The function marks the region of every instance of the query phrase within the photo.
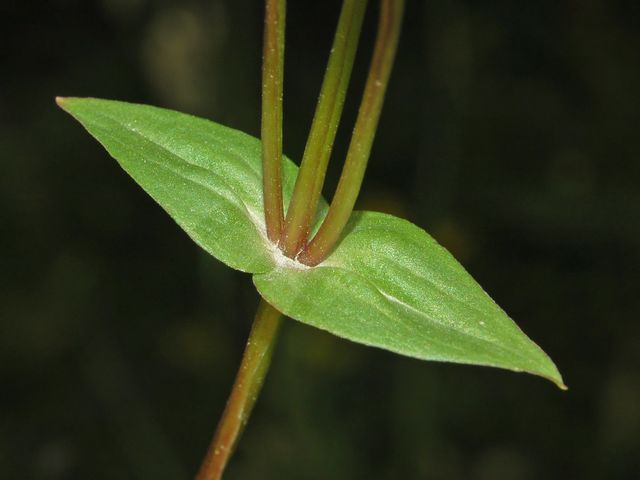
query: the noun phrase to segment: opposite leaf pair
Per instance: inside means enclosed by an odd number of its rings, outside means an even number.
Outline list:
[[[453,257],[423,230],[402,219],[376,212],[354,212],[337,247],[325,261],[315,267],[308,267],[285,257],[267,238],[264,222],[260,141],[245,134],[203,119],[155,107],[96,99],[58,98],[59,105],[77,119],[108,151],[148,194],[155,199],[198,245],[213,256],[233,268],[250,273],[259,292],[269,303],[288,316],[353,341],[421,359],[492,366],[540,375],[565,388],[558,370],[546,354],[522,332],[482,289]],[[285,158],[282,165],[284,205],[288,205],[298,170],[293,162]],[[326,201],[319,205],[318,222],[326,213]]]

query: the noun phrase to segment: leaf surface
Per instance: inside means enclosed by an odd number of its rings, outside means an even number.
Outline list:
[[[96,99],[58,98],[58,104],[79,121],[108,151],[145,191],[151,195],[203,250],[233,268],[255,274],[254,283],[263,297],[286,315],[353,341],[421,359],[491,366],[532,373],[549,379],[564,389],[560,373],[547,355],[525,335],[482,289],[455,259],[423,230],[402,219],[374,212],[355,212],[341,242],[328,259],[312,269],[287,258],[267,240],[264,224],[260,141],[243,133],[200,118],[151,106]],[[283,197],[287,206],[299,168],[285,157],[283,161]],[[321,199],[318,220],[326,214],[327,204]]]
[[[370,212],[355,212],[339,245],[327,260],[312,269],[293,264],[282,264],[270,272],[254,275],[254,283],[263,297],[286,315],[353,341],[421,359],[490,366],[532,373],[549,379],[564,389],[561,376],[552,361],[537,345],[530,340],[451,255],[424,231],[407,221],[385,214]]]
[[[152,106],[89,98],[58,98],[59,105],[79,121],[106,149],[148,194],[156,200],[196,243],[213,256],[233,268],[250,273],[269,271],[273,266],[274,246],[266,239],[262,198],[261,145],[259,140],[241,132],[204,119]],[[283,161],[283,192],[286,206],[292,192],[298,167],[286,157]],[[327,207],[323,201],[320,208],[321,214]]]

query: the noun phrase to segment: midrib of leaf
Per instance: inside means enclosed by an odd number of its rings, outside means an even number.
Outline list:
[[[460,298],[440,282],[436,281],[434,277],[425,276],[416,271],[411,269],[406,265],[397,261],[392,257],[385,257],[390,266],[405,273],[411,277],[411,283],[418,283],[429,284],[435,290],[451,299],[455,302],[476,312],[481,316],[485,316],[487,314],[472,303]],[[352,269],[348,268],[344,265],[332,262],[330,256],[322,265],[332,265],[337,266],[365,278],[365,276]],[[386,296],[396,299],[403,304],[404,302],[392,294],[379,289]],[[495,304],[489,295],[485,294],[486,298],[490,300]],[[457,324],[457,328],[463,328],[464,324]],[[438,322],[443,325],[447,325],[443,322]],[[410,307],[417,311],[415,307]]]
[[[220,175],[214,170],[190,161],[179,153],[132,126],[121,122],[117,119],[104,113],[101,113],[95,116],[103,117],[120,125],[126,130],[136,135],[145,141],[158,148],[164,151],[193,169],[201,171],[207,175],[212,175],[216,177],[217,181],[225,187],[225,190],[218,190],[211,184],[198,178],[200,176],[195,174],[195,178],[186,176],[168,165],[150,158],[146,160],[151,162],[168,171],[180,178],[191,182],[221,196],[235,204],[237,206],[244,209],[248,217],[257,229],[263,239],[266,239],[266,231],[262,216],[262,212],[255,211],[246,204],[234,191],[225,178]],[[224,150],[241,160],[244,165],[255,174],[259,173],[253,168],[252,164],[244,159],[244,157],[232,149],[227,148],[223,146]],[[118,136],[110,134],[107,129],[105,136],[109,136],[118,143],[128,148],[127,142],[122,142]]]
[[[189,162],[186,158],[180,156],[163,145],[153,141],[141,133],[131,130],[142,138],[172,155],[185,163],[188,167],[202,171],[208,175],[212,175],[216,177],[218,183],[224,185],[225,189],[218,190],[211,184],[199,178],[198,173],[191,177],[186,175],[169,166],[155,160],[151,160],[151,162],[181,178],[203,187],[222,196],[223,192],[227,193],[224,198],[244,209],[256,227],[260,229],[261,225],[257,222],[260,217],[259,212],[254,212],[233,190],[225,178],[221,176],[216,172],[194,163]]]
[[[482,365],[507,369],[519,372],[524,371],[544,376],[552,380],[551,375],[542,374],[527,356],[523,356],[521,350],[502,344],[497,340],[480,337],[463,329],[453,329],[447,324],[427,315],[379,287],[363,275],[346,268],[335,265],[329,265],[325,263],[312,268],[317,269],[341,270],[352,275],[371,287],[374,291],[384,299],[381,305],[374,301],[366,300],[367,304],[385,319],[377,324],[390,332],[397,332],[393,326],[400,327],[408,334],[412,331],[421,331],[425,324],[418,319],[422,318],[431,321],[431,328],[443,333],[450,332],[455,334],[458,338],[467,337],[477,345],[489,345],[491,350],[501,352],[499,360],[494,360],[482,354],[482,360],[469,360],[467,348],[459,346],[457,342],[450,342],[437,333],[425,340],[423,346],[428,350],[400,345],[385,344],[384,348],[405,355],[419,359],[424,359],[474,365]],[[336,331],[328,325],[322,323],[310,322],[316,327],[363,344],[377,347],[381,347],[377,341],[371,341],[359,335],[354,336],[343,331]],[[397,316],[383,307],[386,301],[406,310],[407,315],[403,315],[403,323],[397,324]],[[505,358],[510,353],[520,360],[515,367],[512,361]],[[543,357],[547,356],[536,344],[536,349]],[[438,345],[449,353],[443,354],[437,353],[441,350]],[[257,276],[270,275],[266,273]]]
[[[208,174],[214,174],[235,197],[245,210],[252,222],[256,226],[268,249],[272,251],[275,246],[268,240],[262,210],[258,210],[251,207],[233,192],[226,179],[213,170],[199,164],[191,162],[187,158],[147,133],[133,125],[121,122],[118,118],[99,111],[96,116],[103,117],[118,124],[126,130],[138,136],[153,145],[158,147],[192,167],[203,170]],[[246,157],[255,152],[244,152],[234,147],[227,142],[220,141],[211,149],[221,150],[238,160],[252,173],[257,183],[261,181],[262,172],[257,162],[249,162]],[[312,231],[316,231],[326,212],[327,204],[321,197]],[[284,194],[285,201],[289,199],[293,185],[294,175],[289,183],[287,178],[283,178]],[[224,134],[236,137],[241,136],[245,139],[249,139],[253,142],[257,142],[257,140],[245,134],[223,127],[229,131]],[[201,133],[197,132],[187,132],[191,135],[196,136],[202,144],[211,144],[211,140],[205,137]],[[201,121],[203,120],[185,114],[181,115]],[[127,145],[115,137],[111,136],[122,145]],[[289,166],[285,164],[283,174],[288,170]],[[260,199],[257,199],[259,205],[261,206]],[[288,205],[285,204],[285,214]],[[202,186],[207,187],[202,183],[198,183]],[[177,176],[181,175],[173,171]],[[216,137],[220,136],[215,132]]]
[[[435,317],[430,316],[418,309],[395,296],[377,285],[366,276],[356,271],[342,266],[334,265],[325,265],[321,264],[313,268],[337,268],[347,272],[353,275],[369,285],[374,289],[382,296],[388,300],[401,306],[432,323],[437,325],[445,329],[451,329],[451,324],[439,320]],[[515,353],[520,357],[518,349],[507,348],[494,338],[490,337],[479,336],[460,325],[455,327],[454,331],[476,340],[480,340],[492,345],[497,345],[501,350]],[[384,313],[387,317],[391,318],[387,313],[382,311],[379,307],[369,301],[368,303],[378,311]],[[419,322],[414,322],[417,326],[421,326]],[[464,349],[458,349],[459,351],[464,352]],[[456,298],[448,294],[450,298]],[[445,345],[451,347],[450,343]],[[445,344],[443,341],[439,343]]]
[[[411,283],[422,283],[430,285],[436,291],[454,301],[453,302],[468,308],[476,312],[481,316],[485,316],[487,314],[472,303],[460,297],[445,287],[433,277],[424,276],[414,270],[410,269],[406,265],[396,261],[392,258],[388,258],[389,266],[401,271],[411,278]],[[465,324],[460,323],[456,324],[456,328],[463,328]],[[494,303],[490,296],[485,294],[485,297]],[[395,298],[393,294],[387,294]]]
[[[487,314],[474,304],[459,297],[462,292],[457,291],[453,292],[442,281],[438,281],[437,276],[428,277],[415,269],[411,269],[406,263],[402,263],[396,260],[394,256],[390,255],[385,257],[386,262],[390,265],[412,276],[412,284],[423,283],[428,284],[443,295],[454,300],[457,303],[473,310],[481,316],[485,316]],[[353,273],[360,275],[365,278],[363,275],[347,267],[343,262],[338,262],[334,255],[330,257],[318,266],[326,265],[327,266],[331,265],[340,267]],[[380,231],[388,233],[395,233],[387,228],[382,228],[378,227],[360,228],[352,232],[355,234],[362,232],[375,232]],[[489,300],[498,308],[492,298],[483,291],[482,296]],[[416,244],[412,239],[405,239],[405,241]],[[384,292],[384,294],[396,298],[393,294]],[[355,212],[356,214],[365,212]],[[438,244],[438,248],[441,248]]]
[[[447,282],[436,281],[435,277],[431,278],[422,276],[418,271],[410,269],[408,265],[397,262],[394,262],[405,271],[410,273],[420,279],[436,286],[440,292],[450,295],[453,295],[451,289],[447,287]],[[363,227],[359,225],[347,233],[359,234],[362,232],[375,232],[374,234],[378,237],[377,233],[380,232],[392,235],[396,233],[392,229],[380,227],[379,225],[368,227]],[[405,238],[404,241],[410,244],[417,249],[421,249],[422,246],[411,238]],[[431,243],[445,254],[450,256],[450,253],[435,241],[430,240]],[[368,213],[364,211],[356,211],[353,215],[359,215]],[[331,256],[325,260],[325,263],[333,261]],[[386,259],[391,260],[393,256],[387,256]],[[399,218],[398,218],[398,220],[404,220]],[[462,293],[457,291],[456,291],[456,293]]]
[[[462,326],[455,326],[455,331],[473,339],[481,341],[491,345],[497,346],[501,350],[511,352],[522,359],[526,359],[526,357],[522,357],[519,350],[500,343],[495,337],[482,335],[478,335],[478,331],[474,330],[470,331]],[[392,302],[394,302],[417,315],[422,317],[445,328],[450,328],[450,326],[443,322],[438,322],[435,317],[428,316],[423,312],[413,306],[381,289],[378,289],[383,296]]]
[[[382,289],[364,275],[349,269],[344,269],[369,285],[385,299],[402,307],[410,311],[418,314],[418,317],[422,317],[436,325],[446,329],[447,325],[442,322],[421,312],[408,304]],[[432,339],[430,341],[434,344],[438,344],[443,345],[449,348],[453,347],[453,349],[463,354],[466,350],[457,345],[453,345]],[[424,326],[412,316],[409,315],[404,317],[405,320],[409,320],[418,330]],[[369,302],[376,310],[382,312],[391,322],[395,321],[393,317],[372,302]],[[472,336],[466,332],[460,332],[456,330],[457,333],[462,333],[468,336]]]

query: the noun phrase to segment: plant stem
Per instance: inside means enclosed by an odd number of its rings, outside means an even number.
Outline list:
[[[232,454],[243,429],[246,424],[266,376],[282,318],[282,314],[267,303],[265,300],[261,299],[246,346],[242,361],[226,406],[204,460],[197,475],[195,480],[219,480]]]
[[[284,39],[286,0],[265,0],[265,13],[262,78],[262,119],[261,126],[263,177],[264,206],[267,235],[272,242],[277,243],[281,235],[283,222],[282,175],[281,171],[282,155],[282,106],[284,62]]]
[[[404,5],[404,0],[382,0],[376,42],[363,97],[340,179],[328,213],[318,233],[299,255],[297,260],[309,265],[316,265],[327,257],[339,239],[343,229],[350,217],[362,183],[379,118],[398,42]]]
[[[336,133],[342,112],[357,47],[366,6],[368,0],[344,0],[318,102],[291,201],[288,209],[280,246],[285,254],[293,259],[307,241],[312,222],[315,215]]]

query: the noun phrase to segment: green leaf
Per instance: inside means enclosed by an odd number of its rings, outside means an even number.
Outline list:
[[[261,145],[259,140],[243,133],[200,118],[156,107],[89,98],[57,98],[58,104],[80,122],[106,149],[149,195],[155,199],[197,244],[213,256],[233,268],[251,273],[268,271],[273,267],[275,248],[266,238],[263,209],[261,159]],[[286,157],[283,161],[283,191],[286,206],[292,192],[298,167]],[[324,201],[320,208],[321,212],[327,208]]]
[[[316,267],[309,268],[283,256],[266,238],[262,198],[261,148],[259,140],[237,131],[203,119],[155,107],[94,99],[58,99],[59,104],[79,121],[109,152],[120,164],[170,215],[199,246],[231,267],[254,274],[254,283],[264,298],[288,316],[354,341],[422,359],[493,366],[536,374],[548,378],[564,389],[560,374],[552,362],[491,299],[452,256],[421,229],[404,220],[373,212],[355,212],[340,244],[328,259]],[[283,159],[283,198],[288,205],[298,169],[289,159]],[[321,200],[318,220],[326,213],[327,203]]]
[[[341,243],[328,259],[312,269],[292,262],[283,262],[270,272],[254,275],[254,282],[260,293],[266,300],[288,316],[356,342],[385,349],[419,359],[491,366],[540,375],[565,388],[558,370],[546,354],[521,331],[450,254],[424,231],[407,221],[387,215],[373,212],[355,212]]]

